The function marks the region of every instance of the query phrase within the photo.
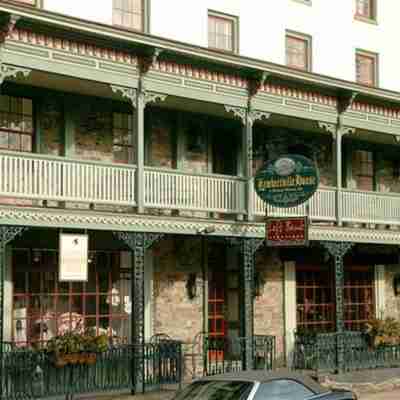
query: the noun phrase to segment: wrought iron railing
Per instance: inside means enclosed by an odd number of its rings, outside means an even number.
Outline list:
[[[343,333],[327,333],[312,335],[296,335],[295,346],[293,358],[293,365],[294,369],[334,372],[338,371],[338,341],[342,342],[344,359],[343,366],[345,371],[349,371],[367,369],[400,367],[400,345],[389,345],[374,347],[370,345],[370,341],[368,336],[361,332],[345,332]]]
[[[246,351],[251,348],[253,352],[253,367],[256,369],[273,370],[276,358],[276,341],[274,336],[256,335],[252,337],[231,338],[223,337],[204,336],[204,350],[203,354],[204,366],[204,375],[213,375],[228,372],[233,372],[240,371],[245,369]]]
[[[56,368],[53,357],[44,351],[37,351],[29,349],[8,349],[3,353],[2,374],[0,397],[7,400],[46,398],[56,396],[69,396],[81,394],[118,391],[137,389],[134,378],[133,369],[138,355],[144,354],[144,368],[143,373],[144,381],[143,390],[149,390],[159,388],[161,384],[172,383],[180,383],[182,378],[182,362],[181,343],[176,341],[165,341],[158,344],[144,344],[144,352],[135,351],[136,345],[126,345],[110,348],[106,352],[97,354],[96,362],[92,365],[78,363],[66,365],[61,368]]]

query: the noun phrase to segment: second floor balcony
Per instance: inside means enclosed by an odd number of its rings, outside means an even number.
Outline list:
[[[60,157],[2,151],[0,155],[0,195],[3,202],[36,206],[49,202],[55,202],[55,206],[68,208],[67,202],[85,205],[89,208],[104,204],[116,211],[122,206],[126,210],[133,210],[137,203],[136,166],[77,160]],[[193,173],[165,168],[147,167],[144,173],[144,187],[140,188],[144,194],[146,213],[163,210],[180,215],[189,212],[200,218],[238,218],[246,215],[245,199],[246,182],[243,178],[225,175]],[[267,214],[273,217],[303,215],[309,215],[311,222],[333,224],[340,222],[346,225],[373,228],[379,225],[382,229],[400,229],[400,194],[355,190],[321,186],[309,202],[298,207],[288,209],[268,207]],[[253,191],[252,212],[256,220],[262,221],[266,213],[265,206]]]

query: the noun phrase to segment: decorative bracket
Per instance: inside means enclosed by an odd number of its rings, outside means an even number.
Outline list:
[[[144,91],[143,93],[143,97],[144,105],[146,105],[149,103],[160,101],[162,102],[166,100],[167,96],[167,95],[162,94],[154,92],[148,91]]]
[[[152,245],[160,240],[164,237],[164,234],[143,233],[139,232],[133,232],[117,231],[113,232],[117,239],[123,242],[130,250],[134,251],[137,246],[143,246],[147,251]]]
[[[29,69],[19,67],[11,66],[6,64],[0,63],[0,85],[4,82],[5,78],[12,77],[16,78],[18,74],[22,74],[25,78],[26,77],[30,74],[31,70]]]
[[[351,91],[349,92],[345,92],[339,95],[338,98],[338,104],[337,108],[339,114],[342,114],[347,111],[351,107],[354,102],[354,101],[358,94],[358,92],[355,92]]]
[[[271,113],[264,112],[255,110],[252,110],[247,113],[247,117],[250,124],[253,125],[255,121],[263,119],[267,120],[268,119],[271,117]]]
[[[394,140],[398,143],[400,143],[400,136],[396,135],[394,135]]]
[[[233,113],[233,115],[241,120],[243,125],[246,125],[246,121],[247,122],[251,125],[253,125],[255,121],[259,120],[263,118],[266,119],[270,118],[271,114],[270,113],[254,110],[247,111],[245,108],[226,105],[225,106],[225,110],[229,113]]]
[[[268,72],[263,72],[257,76],[253,78],[248,79],[248,86],[249,102],[256,95],[260,89],[265,83],[266,79],[272,74]]]
[[[337,132],[337,125],[335,124],[328,123],[322,122],[318,122],[318,124],[319,128],[324,130],[331,134],[334,140],[335,138],[336,140]],[[356,133],[356,129],[351,127],[343,126],[342,125],[339,129],[342,136],[346,135],[347,134],[352,134]]]
[[[334,258],[343,258],[346,253],[354,246],[354,242],[342,242],[320,241],[321,245],[325,248],[330,256]]]
[[[10,14],[0,19],[0,44],[3,44],[7,38],[9,38],[11,34],[14,29],[16,24],[20,18],[21,17],[14,15]]]
[[[245,108],[233,106],[225,105],[225,111],[228,113],[233,113],[233,115],[241,120],[243,125],[247,124],[246,123],[246,113],[247,113]]]
[[[123,87],[124,86],[111,85],[111,90],[112,88],[113,93],[120,93],[123,98],[127,98],[131,103],[134,108],[136,108],[137,92],[137,90],[133,88]]]
[[[1,227],[0,225],[0,243],[3,247],[9,243],[17,237],[19,236],[28,229],[27,227],[11,226],[2,225]]]
[[[326,131],[327,132],[332,134],[333,138],[337,137],[336,136],[336,124],[334,124],[323,122],[318,121],[318,127],[321,129]]]
[[[157,60],[159,56],[162,52],[163,50],[158,48],[154,48],[150,54],[143,56],[139,57],[138,60],[138,67],[141,75],[143,75],[147,73]]]

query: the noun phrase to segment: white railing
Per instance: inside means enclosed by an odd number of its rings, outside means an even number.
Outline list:
[[[244,213],[245,183],[241,178],[218,175],[196,174],[187,173],[180,171],[160,169],[145,167],[145,207],[191,210],[230,213]]]
[[[353,190],[343,189],[341,193],[342,201],[342,220],[345,222],[352,222],[377,224],[400,225],[400,194],[368,192]]]
[[[309,201],[309,215],[312,220],[319,221],[336,221],[335,211],[336,197],[334,188],[320,188]],[[303,216],[307,215],[307,202],[297,207],[289,208],[279,208],[268,206],[268,216],[275,217],[298,216]],[[255,215],[261,216],[265,216],[265,206],[262,200],[258,197],[255,191],[253,195]]]
[[[0,196],[31,199],[37,199],[63,201],[70,201],[105,204],[126,205],[135,205],[135,167],[131,166],[82,161],[31,154],[21,154],[3,151],[0,155]]]

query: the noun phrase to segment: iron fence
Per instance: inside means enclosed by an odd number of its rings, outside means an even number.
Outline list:
[[[245,370],[246,351],[253,351],[253,365],[255,369],[273,370],[276,358],[276,341],[274,336],[256,335],[252,337],[233,338],[206,336],[204,338],[204,350],[203,354],[204,370],[204,375],[213,375],[228,372],[235,372]]]
[[[134,366],[138,356],[144,355],[144,367],[143,375],[144,379],[143,390],[151,390],[164,383],[180,383],[182,378],[182,366],[181,343],[176,341],[165,341],[157,344],[144,344],[144,352],[136,351],[137,345],[124,345],[110,348],[105,352],[96,354],[96,362],[92,365],[76,363],[57,368],[51,355],[43,351],[37,351],[30,349],[11,349],[7,348],[3,355],[2,369],[1,398],[6,400],[29,399],[38,399],[59,396],[65,396],[71,399],[73,395],[106,392],[130,390],[135,390]]]
[[[368,336],[361,332],[353,332],[349,331],[341,333],[327,333],[311,335],[296,335],[293,359],[293,366],[295,369],[320,371],[327,372],[337,372],[339,368],[338,363],[338,355],[339,343],[343,347],[344,363],[343,367],[345,371],[349,371],[367,369],[400,367],[400,345],[383,345],[375,347],[370,345],[370,341]]]

